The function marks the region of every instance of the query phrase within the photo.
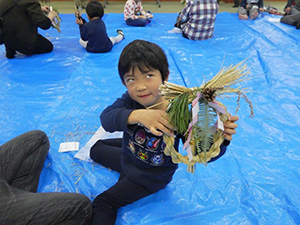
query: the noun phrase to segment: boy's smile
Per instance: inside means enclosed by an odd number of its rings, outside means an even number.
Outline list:
[[[129,94],[132,99],[142,105],[146,108],[153,105],[158,103],[164,100],[164,99],[160,94],[159,85],[163,84],[162,77],[160,71],[155,69],[151,69],[145,73],[142,73],[139,69],[135,68],[124,75],[124,82]]]

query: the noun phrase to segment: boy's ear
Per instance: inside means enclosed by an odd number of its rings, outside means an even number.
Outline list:
[[[165,80],[166,81],[168,81],[169,75],[169,70],[168,70]]]

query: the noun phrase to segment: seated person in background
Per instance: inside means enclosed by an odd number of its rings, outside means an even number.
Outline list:
[[[186,2],[186,6],[182,11],[177,18],[177,21],[173,30],[169,31],[169,33],[182,33],[183,37],[193,40],[202,40],[209,39],[213,37],[215,21],[219,7],[219,6],[216,0],[190,0]]]
[[[300,0],[288,0],[286,5],[284,9],[284,11],[286,14],[287,15],[291,15],[300,13]]]
[[[17,1],[9,0],[4,0],[12,3],[11,7],[4,12],[0,16],[2,20],[1,24],[3,36],[3,41],[5,45],[6,51],[6,57],[10,59],[14,58],[17,51],[27,55],[39,54],[44,53],[50,53],[53,49],[53,45],[49,40],[38,34],[38,27],[39,27],[45,30],[50,28],[53,20],[58,14],[54,11],[49,11],[49,7],[46,6],[42,7],[37,0],[21,0]],[[0,3],[1,9],[2,7],[2,3]]]
[[[294,26],[297,28],[295,29],[300,29],[300,0],[288,0],[287,4],[284,9],[285,13],[285,15],[281,18],[280,22],[290,25]]]
[[[51,225],[66,224],[89,225],[92,215],[92,206],[90,201],[86,196],[75,193],[36,193],[38,186],[40,174],[43,168],[45,160],[49,150],[49,141],[45,133],[39,130],[35,130],[23,134],[15,138],[0,146],[0,224],[10,225],[33,224]]]
[[[239,15],[239,19],[246,20],[247,20],[250,15],[250,19],[253,20],[257,18],[259,14],[259,12],[263,12],[264,11],[263,6],[263,0],[242,0],[237,12]]]
[[[81,39],[80,40],[80,44],[85,48],[87,52],[98,53],[103,53],[111,51],[114,44],[118,43],[124,39],[124,35],[122,30],[117,30],[118,35],[115,37],[108,37],[105,24],[102,19],[104,14],[104,10],[102,4],[96,0],[91,0],[86,7],[86,11],[89,22],[85,22],[87,21],[81,17],[80,12],[75,16],[77,17],[75,22],[79,25]]]
[[[153,17],[152,13],[150,11],[146,12],[144,11],[141,0],[127,0],[124,7],[124,19],[127,25],[132,26],[145,26],[151,22],[151,20]]]
[[[296,13],[298,14],[287,15],[283,16],[280,20],[280,22],[290,25],[294,26],[297,28],[295,29],[300,29],[300,13]]]

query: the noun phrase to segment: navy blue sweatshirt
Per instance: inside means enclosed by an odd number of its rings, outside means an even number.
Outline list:
[[[164,188],[172,179],[172,177],[179,165],[173,163],[171,157],[164,154],[165,144],[162,136],[155,136],[146,128],[142,124],[132,125],[128,125],[127,120],[129,115],[133,110],[140,109],[145,109],[143,106],[131,99],[127,91],[122,97],[117,99],[114,103],[103,111],[100,117],[103,128],[108,132],[123,131],[122,148],[121,162],[122,168],[126,176],[135,182],[145,186],[149,191],[157,191]],[[211,160],[210,163],[223,155],[229,142],[225,141],[221,147],[221,151],[219,155]],[[174,148],[178,150],[179,141],[181,138],[184,142],[182,135],[176,135],[175,139]]]

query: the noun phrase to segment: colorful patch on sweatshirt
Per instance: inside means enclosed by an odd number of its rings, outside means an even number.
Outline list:
[[[164,159],[163,154],[159,154],[161,155],[154,155],[151,159],[152,164],[151,162],[151,164],[157,166],[159,166],[163,164],[164,163]]]

